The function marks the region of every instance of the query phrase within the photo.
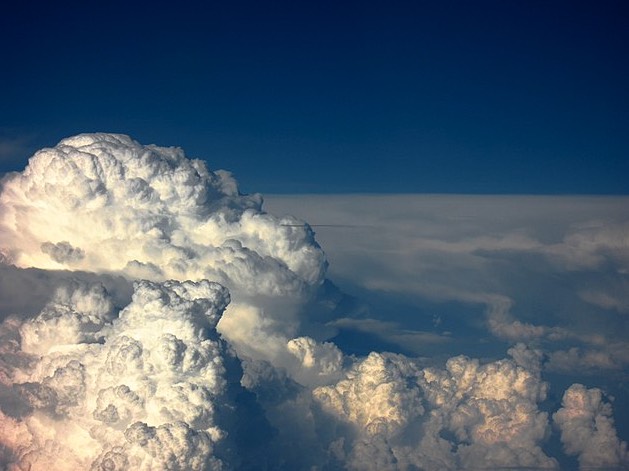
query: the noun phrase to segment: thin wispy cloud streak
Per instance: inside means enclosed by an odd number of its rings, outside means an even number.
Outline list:
[[[5,177],[0,195],[0,349],[0,465],[9,470],[279,470],[310,469],[329,470],[560,469],[564,466],[626,468],[629,464],[626,439],[614,420],[616,404],[601,386],[577,381],[575,370],[622,376],[628,366],[626,335],[627,217],[625,199],[534,199],[391,196],[270,197],[264,206],[261,195],[243,195],[230,172],[209,169],[203,161],[187,158],[182,149],[143,145],[125,135],[97,133],[77,135],[36,153],[23,171]],[[558,391],[548,377],[559,372],[576,379]]]

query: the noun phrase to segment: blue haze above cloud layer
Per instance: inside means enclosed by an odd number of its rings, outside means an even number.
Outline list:
[[[62,463],[69,469],[324,469],[381,470],[628,468],[626,397],[629,259],[627,198],[484,197],[380,195],[271,197],[265,207],[258,195],[242,195],[229,172],[208,170],[203,161],[187,159],[180,149],[142,145],[123,135],[84,133],[35,154],[24,171],[5,176],[0,195],[1,272],[0,463],[12,471],[53,469]],[[318,241],[327,246],[330,266]]]

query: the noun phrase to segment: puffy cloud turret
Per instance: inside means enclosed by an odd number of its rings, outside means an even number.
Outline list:
[[[21,267],[123,272],[130,276],[156,280],[175,279],[211,279],[250,293],[269,294],[285,294],[297,292],[322,282],[325,271],[324,256],[306,225],[288,224],[262,212],[260,195],[242,196],[232,175],[224,171],[210,172],[203,161],[186,158],[181,149],[142,145],[125,135],[97,133],[85,134],[62,140],[56,147],[41,150],[33,156],[24,172],[12,175],[5,181],[0,203],[3,209],[0,219],[1,250],[6,258]]]
[[[227,433],[221,426],[221,416],[233,409],[227,396],[226,347],[216,331],[216,325],[229,300],[229,293],[222,286],[207,281],[158,283],[143,281],[136,284],[132,302],[113,319],[109,299],[101,287],[80,285],[60,290],[55,299],[34,319],[23,324],[19,331],[24,352],[31,355],[30,368],[19,365],[3,365],[12,373],[6,385],[21,405],[1,415],[4,442],[11,436],[20,437],[20,445],[15,447],[10,466],[32,470],[55,469],[126,469],[150,470],[182,469],[222,469],[221,447]]]

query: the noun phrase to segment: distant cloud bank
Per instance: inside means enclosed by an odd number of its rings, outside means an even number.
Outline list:
[[[0,201],[0,466],[9,470],[291,470],[298,469],[407,470],[558,468],[564,463],[622,469],[629,466],[627,444],[617,433],[611,401],[601,389],[574,382],[552,403],[547,372],[602,371],[623,375],[629,362],[627,318],[629,262],[627,201],[623,199],[557,199],[373,196],[272,198],[265,208],[259,195],[241,195],[230,172],[209,170],[203,161],[188,159],[181,149],[145,146],[124,135],[98,133],[75,136],[34,154],[24,172],[4,176]],[[418,309],[391,316],[343,293],[329,279]],[[482,359],[458,350],[458,339],[474,347],[463,331],[468,327],[484,334],[477,344],[496,342],[495,351]],[[338,340],[342,331],[373,339],[374,349],[366,355],[354,355]],[[455,303],[461,330],[451,328],[450,312],[426,312],[426,308]],[[377,348],[378,340],[410,353],[406,355]],[[301,217],[314,224],[343,225],[345,229],[310,227]]]

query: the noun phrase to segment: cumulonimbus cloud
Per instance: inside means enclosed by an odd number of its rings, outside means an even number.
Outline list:
[[[511,359],[485,362],[459,355],[441,366],[391,353],[374,352],[362,358],[348,354],[317,332],[347,324],[348,312],[338,312],[341,297],[326,280],[326,258],[307,223],[291,217],[279,218],[264,212],[261,197],[242,195],[229,172],[209,170],[203,161],[187,159],[181,149],[145,146],[124,135],[98,133],[75,136],[34,154],[25,170],[4,177],[0,198],[0,232],[1,272],[12,279],[0,281],[2,296],[16,290],[14,301],[0,303],[0,465],[12,471],[69,469],[114,470],[292,469],[453,469],[465,467],[559,467],[543,446],[552,430],[549,414],[541,409],[549,388],[542,378],[542,353],[521,343],[510,349]],[[586,433],[615,450],[616,464],[626,463],[626,446],[610,425],[605,433],[592,429],[591,423],[610,423],[611,409],[592,398],[584,409],[590,423],[572,421],[578,397],[594,396],[573,386],[553,418],[568,453],[578,455],[585,467],[598,459],[576,439]]]
[[[33,156],[24,172],[10,175],[5,182],[1,198],[2,211],[0,218],[1,251],[5,260],[18,266],[121,274],[131,279],[139,278],[160,281],[171,279],[217,281],[230,289],[233,301],[225,318],[225,325],[236,325],[232,343],[271,360],[277,357],[290,358],[285,345],[300,323],[295,314],[324,281],[327,260],[308,226],[293,218],[279,219],[261,211],[262,197],[241,195],[233,178],[227,171],[209,171],[202,161],[186,158],[181,149],[141,145],[125,135],[100,134],[81,135],[63,140],[53,148],[41,150]],[[261,331],[260,341],[252,347],[240,342],[243,329],[247,338]],[[283,345],[269,345],[268,339],[277,339]],[[229,327],[222,331],[229,338]]]
[[[3,255],[17,266],[62,269],[120,272],[157,279],[184,278],[195,279],[210,278],[259,295],[303,289],[322,281],[325,271],[324,256],[304,224],[285,224],[261,211],[261,197],[240,195],[235,181],[228,172],[210,172],[202,161],[187,159],[180,149],[141,145],[126,136],[105,134],[79,135],[62,141],[56,147],[39,151],[30,160],[25,172],[10,175],[4,183],[0,229]]]

